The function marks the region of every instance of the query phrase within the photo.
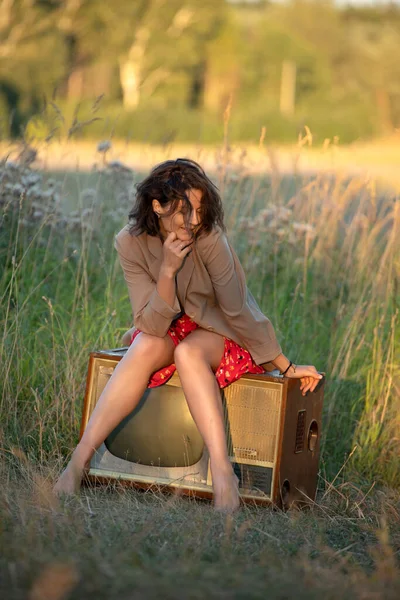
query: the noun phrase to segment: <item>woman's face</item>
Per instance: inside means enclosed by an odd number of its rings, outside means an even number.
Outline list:
[[[168,212],[168,206],[164,208],[161,205],[157,200],[153,200],[153,209],[156,213],[161,215],[159,220],[160,224],[160,231],[164,240],[172,230],[176,233],[178,239],[185,241],[190,240],[193,236],[193,231],[200,223],[200,210],[202,195],[202,191],[197,189],[191,189],[186,192],[193,210],[190,219],[190,230],[186,229],[184,221],[184,215],[181,209],[183,202],[180,202],[176,211],[171,216],[162,216]]]

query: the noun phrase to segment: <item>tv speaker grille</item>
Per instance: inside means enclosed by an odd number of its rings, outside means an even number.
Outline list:
[[[301,453],[304,449],[305,428],[305,424],[306,410],[300,410],[298,413],[297,424],[296,428],[295,449],[295,453]]]
[[[235,473],[239,479],[239,487],[242,494],[244,493],[249,497],[257,498],[258,497],[271,496],[273,475],[273,468],[264,467],[238,463],[234,461],[233,468]]]
[[[276,458],[276,451],[282,388],[280,384],[273,384],[254,385],[247,383],[242,385],[238,382],[233,386],[229,386],[225,391],[225,422],[229,454],[233,461],[257,465],[273,465]]]

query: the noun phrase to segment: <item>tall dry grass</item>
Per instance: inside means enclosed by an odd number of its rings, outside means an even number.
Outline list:
[[[274,325],[286,355],[298,363],[313,364],[327,373],[318,496],[310,514],[281,515],[249,508],[231,521],[218,521],[203,504],[114,490],[114,494],[92,490],[62,506],[51,497],[51,483],[77,441],[89,351],[118,345],[122,334],[132,323],[127,291],[113,247],[113,237],[125,223],[133,198],[133,186],[144,174],[109,156],[112,146],[98,146],[96,167],[88,172],[39,171],[35,166],[39,157],[28,147],[0,164],[0,335],[1,504],[2,527],[0,538],[6,551],[1,562],[11,597],[78,597],[82,588],[86,596],[111,597],[136,589],[137,597],[160,594],[162,586],[170,597],[202,597],[218,593],[230,597],[262,597],[267,582],[274,597],[315,596],[325,589],[332,597],[389,598],[398,592],[398,530],[400,445],[399,434],[399,200],[396,193],[363,175],[352,176],[340,170],[309,174],[296,170],[282,173],[272,149],[260,149],[269,173],[251,169],[251,156],[229,147],[227,136],[210,172],[222,191],[229,236],[245,268],[249,287]],[[201,161],[202,148],[192,157]]]
[[[0,463],[3,485],[0,489],[1,530],[0,589],[3,598],[46,600],[92,598],[235,598],[281,598],[316,599],[323,595],[330,599],[396,600],[400,591],[399,551],[400,545],[399,511],[400,495],[389,488],[365,491],[349,481],[343,483],[331,482],[309,511],[278,512],[247,506],[233,516],[224,516],[212,511],[207,503],[174,495],[167,497],[155,488],[146,493],[130,490],[115,484],[102,489],[85,490],[78,496],[59,501],[51,493],[52,474],[48,467],[32,463],[22,452],[12,448],[12,460]]]
[[[396,486],[398,482],[399,431],[398,354],[399,200],[393,191],[378,186],[372,178],[335,173],[282,175],[272,153],[264,155],[272,168],[270,176],[253,175],[244,152],[238,156],[226,142],[216,156],[214,176],[222,192],[229,235],[244,265],[250,289],[275,326],[286,354],[299,363],[311,363],[328,373],[321,459],[329,477],[352,451],[348,467],[355,466],[355,472]],[[108,144],[99,145],[103,165],[88,173],[39,172],[31,166],[36,154],[25,149],[17,161],[3,161],[1,175],[1,296],[2,300],[1,373],[2,388],[1,405],[3,432],[35,457],[44,460],[56,450],[64,454],[76,441],[88,349],[118,345],[122,332],[131,324],[130,307],[112,243],[114,234],[123,226],[133,200],[134,184],[142,175],[120,162],[107,160]]]

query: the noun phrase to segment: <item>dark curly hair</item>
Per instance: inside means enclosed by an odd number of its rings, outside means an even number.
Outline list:
[[[138,235],[143,232],[153,236],[160,236],[159,220],[152,207],[152,200],[157,199],[163,207],[171,203],[166,216],[172,215],[178,207],[179,202],[182,201],[182,210],[186,226],[189,230],[191,213],[193,209],[187,194],[190,189],[197,189],[202,191],[202,197],[200,208],[200,222],[193,233],[196,240],[202,233],[209,233],[215,224],[220,226],[222,230],[227,231],[223,221],[224,213],[221,199],[217,188],[207,176],[201,166],[193,160],[182,158],[174,160],[168,160],[155,166],[147,177],[140,183],[136,185],[136,197],[135,204],[129,215],[130,227],[128,232],[132,235]]]

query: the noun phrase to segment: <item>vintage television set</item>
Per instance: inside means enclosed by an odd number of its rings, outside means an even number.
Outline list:
[[[229,456],[239,480],[240,495],[243,501],[274,505],[287,509],[293,505],[310,504],[315,498],[317,482],[321,429],[321,420],[325,378],[319,383],[318,390],[303,396],[300,390],[300,380],[285,378],[277,370],[260,375],[246,374],[221,392],[225,416],[225,422]],[[109,435],[95,453],[86,476],[86,484],[100,484],[117,480],[125,484],[147,488],[155,485],[212,500],[212,483],[208,452],[191,415],[176,371],[171,379],[163,386],[146,390],[138,405]],[[128,348],[124,347],[90,353],[80,436],[82,436],[91,414],[107,382]]]

